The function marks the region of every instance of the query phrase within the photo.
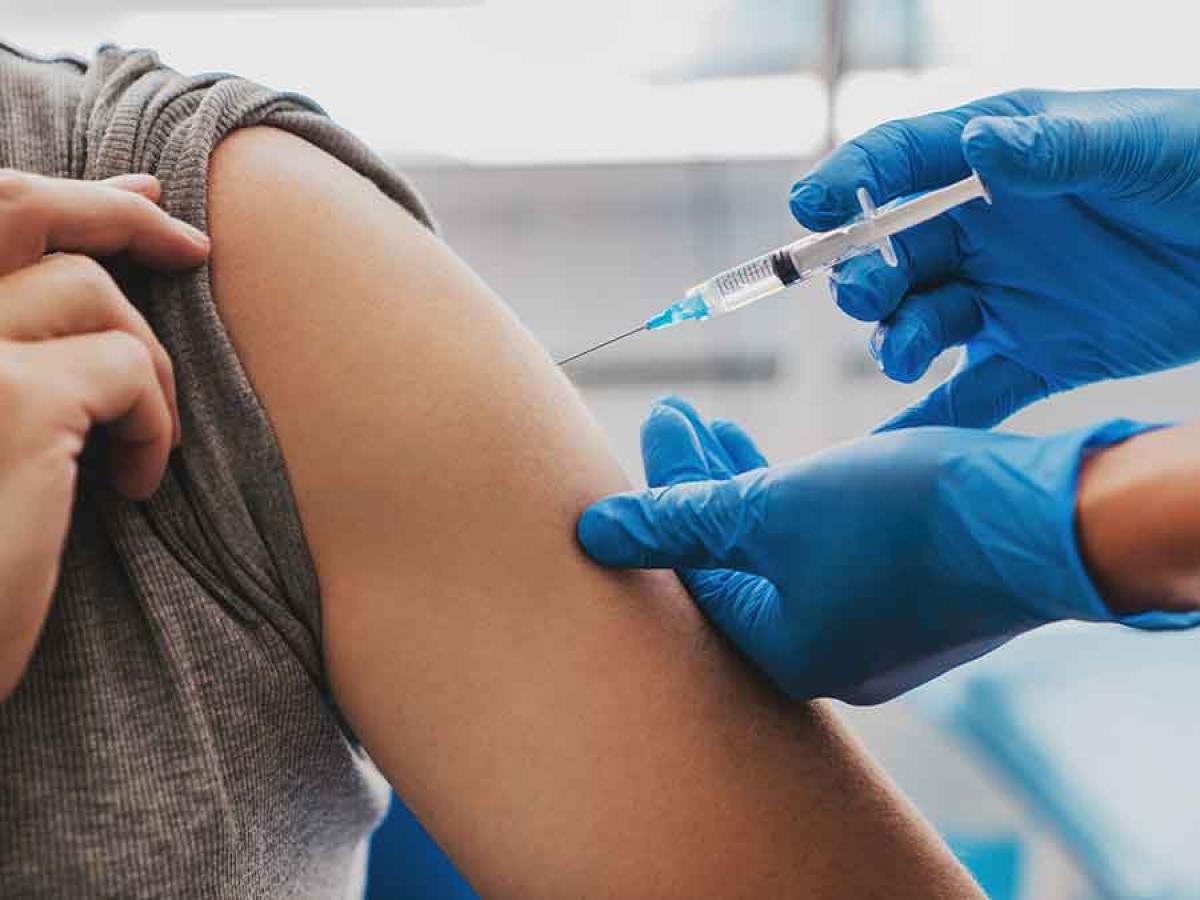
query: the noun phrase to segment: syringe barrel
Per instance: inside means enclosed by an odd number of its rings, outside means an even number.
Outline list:
[[[710,317],[726,314],[782,290],[786,287],[828,267],[838,260],[862,250],[848,227],[833,231],[809,236],[733,267],[693,287],[687,294],[703,301]]]
[[[798,280],[808,277],[815,273],[829,268],[841,261],[859,253],[873,244],[853,226],[845,226],[831,231],[813,234],[799,240],[783,248],[798,273]]]
[[[813,234],[724,271],[693,287],[682,301],[666,310],[675,312],[661,319],[666,325],[685,320],[714,317],[736,310],[855,256],[880,248],[889,264],[897,264],[888,236],[923,222],[976,198],[990,199],[978,175],[973,175],[943,188],[914,197],[876,211],[865,191],[859,193],[864,215],[861,219],[830,231]]]
[[[687,295],[700,297],[708,308],[710,316],[718,316],[735,310],[779,291],[800,278],[801,274],[796,270],[787,247],[754,258],[727,270],[693,287]]]

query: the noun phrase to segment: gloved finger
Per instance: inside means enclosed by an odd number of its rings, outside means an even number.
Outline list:
[[[874,430],[880,432],[929,425],[942,425],[979,428],[991,427],[1028,405],[1049,395],[1049,388],[1042,377],[1007,357],[994,355],[969,365],[957,372],[923,399]]]
[[[962,261],[957,222],[950,216],[940,216],[892,238],[897,252],[897,266],[891,267],[876,253],[853,258],[835,269],[831,279],[835,303],[850,317],[863,321],[879,321],[889,317],[911,290],[945,280],[954,274]]]
[[[1150,166],[1146,164],[1147,128],[1137,115],[1089,119],[1047,115],[1014,117],[981,117],[971,120],[964,129],[962,140],[965,157],[990,188],[1035,195],[1068,193],[1088,189],[1132,190]]]
[[[647,483],[654,488],[682,482],[707,481],[711,476],[705,453],[688,418],[670,405],[654,404],[641,429],[641,445]]]
[[[713,420],[712,429],[724,450],[734,474],[739,474],[758,468],[767,466],[768,462],[749,435],[733,422],[728,420]]]
[[[616,495],[595,503],[583,513],[577,526],[577,537],[589,556],[603,565],[628,568],[711,569],[732,569],[755,572],[749,548],[754,542],[764,517],[752,511],[761,501],[758,472],[731,479],[676,484],[668,487]]]
[[[824,231],[841,225],[857,216],[860,211],[856,190],[864,186],[877,206],[897,197],[945,185],[970,175],[960,142],[962,127],[971,114],[961,109],[883,123],[836,149],[793,187],[790,199],[792,213],[800,223],[811,230]]]
[[[885,374],[897,381],[909,384],[923,376],[934,359],[947,348],[967,342],[983,326],[983,316],[973,287],[962,282],[951,281],[931,289],[910,294],[887,321],[878,326],[871,340],[871,349]]]
[[[709,424],[690,402],[676,395],[670,395],[658,401],[662,405],[673,408],[686,417],[704,454],[709,473],[705,478],[731,478],[736,472],[732,462],[718,438],[713,432]]]

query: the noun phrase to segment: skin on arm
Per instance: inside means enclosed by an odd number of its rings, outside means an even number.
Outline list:
[[[575,544],[575,522],[590,501],[628,486],[596,424],[546,354],[500,302],[443,243],[352,171],[298,139],[271,129],[247,129],[226,139],[212,159],[210,202],[214,290],[224,321],[279,436],[321,583],[326,657],[337,701],[375,761],[475,886],[486,896],[923,896],[977,896],[977,890],[939,841],[820,705],[796,705],[775,694],[713,635],[671,572],[608,572],[589,562]]]
[[[1081,469],[1078,491],[1076,523],[1082,554],[1101,594],[1116,613],[1134,614],[1153,610],[1188,611],[1200,608],[1200,426],[1189,425],[1145,433],[1089,457]]]

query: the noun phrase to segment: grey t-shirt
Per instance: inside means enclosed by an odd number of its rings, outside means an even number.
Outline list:
[[[318,586],[280,451],[214,307],[206,268],[171,277],[132,271],[121,282],[174,358],[185,439],[156,495],[146,503],[123,502],[108,487],[89,440],[55,601],[25,679],[0,709],[0,895],[7,897],[336,897],[359,892],[365,840],[385,807],[386,786],[348,735],[331,702],[322,661]],[[224,75],[185,77],[161,65],[153,53],[104,48],[92,62],[36,60],[0,44],[0,166],[75,178],[98,179],[129,172],[153,172],[163,183],[166,210],[205,229],[207,168],[213,147],[234,128],[264,123],[298,134],[355,169],[427,223],[419,202],[392,170],[307,100]]]

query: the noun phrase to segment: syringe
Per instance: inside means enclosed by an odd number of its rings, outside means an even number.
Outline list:
[[[561,365],[636,333],[658,330],[687,321],[702,321],[735,311],[831,268],[840,262],[878,250],[888,265],[894,266],[898,263],[890,237],[979,197],[990,203],[990,198],[977,173],[962,180],[934,191],[895,201],[877,210],[866,188],[860,187],[856,193],[863,215],[852,223],[827,232],[815,233],[727,270],[691,288],[680,301],[672,304],[634,329],[560,361]]]

